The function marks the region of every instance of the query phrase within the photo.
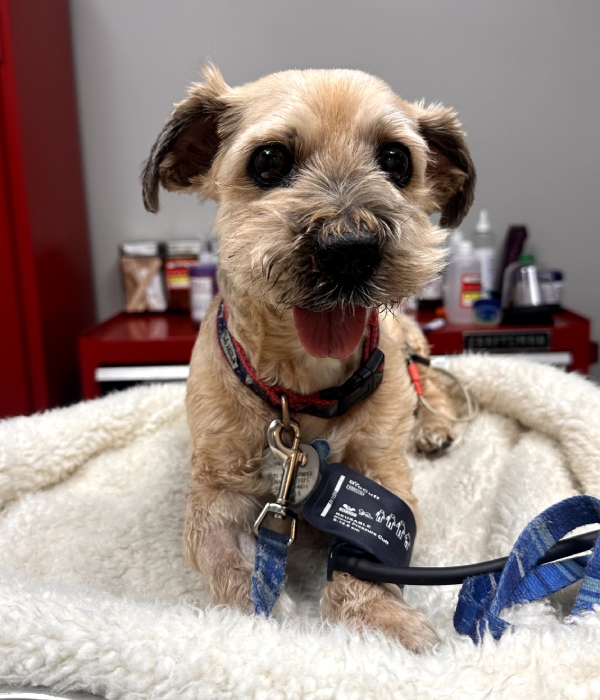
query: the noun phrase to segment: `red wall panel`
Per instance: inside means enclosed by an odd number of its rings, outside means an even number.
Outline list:
[[[0,137],[4,145],[0,163],[6,183],[6,246],[11,249],[16,272],[12,281],[11,322],[5,327],[12,354],[20,352],[25,361],[31,411],[68,403],[78,398],[77,334],[94,320],[92,283],[72,59],[68,0],[0,0],[0,39],[1,43],[0,82],[2,121]],[[14,396],[14,413],[23,411],[23,403]],[[8,391],[0,387],[5,406]],[[20,330],[14,322],[15,311],[19,316]]]

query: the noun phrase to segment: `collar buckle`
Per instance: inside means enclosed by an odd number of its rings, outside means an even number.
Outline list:
[[[371,354],[365,364],[358,369],[343,385],[322,391],[320,397],[326,400],[337,400],[337,407],[332,415],[339,416],[343,415],[358,402],[375,392],[383,378],[383,371],[384,354],[377,347]]]

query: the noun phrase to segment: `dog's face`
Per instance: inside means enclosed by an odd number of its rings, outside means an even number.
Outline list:
[[[342,70],[292,71],[270,75],[256,82],[231,89],[215,69],[205,69],[205,82],[193,86],[186,101],[178,104],[153,149],[144,174],[144,195],[147,209],[157,211],[159,182],[168,190],[195,191],[220,203],[214,229],[220,238],[220,261],[225,287],[275,308],[317,311],[369,308],[394,304],[419,289],[440,270],[444,252],[440,245],[445,233],[430,223],[429,214],[440,209],[442,226],[455,226],[461,221],[473,199],[475,174],[455,112],[437,105],[427,108],[401,100],[385,83],[362,72]]]

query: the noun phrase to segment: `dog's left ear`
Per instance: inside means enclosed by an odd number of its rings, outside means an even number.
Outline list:
[[[450,228],[454,228],[460,224],[473,203],[476,178],[475,169],[464,139],[465,134],[454,110],[437,104],[426,107],[421,103],[416,105],[419,130],[429,147],[429,158],[426,175],[431,187],[432,211],[441,211],[440,226]]]

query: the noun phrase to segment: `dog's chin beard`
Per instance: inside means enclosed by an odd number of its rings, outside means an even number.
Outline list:
[[[313,311],[296,305],[293,310],[294,323],[299,340],[306,351],[311,355],[318,358],[344,359],[350,356],[359,344],[364,334],[367,315],[367,308],[363,306],[355,306],[351,308],[344,308],[339,304],[328,310],[324,311]]]

